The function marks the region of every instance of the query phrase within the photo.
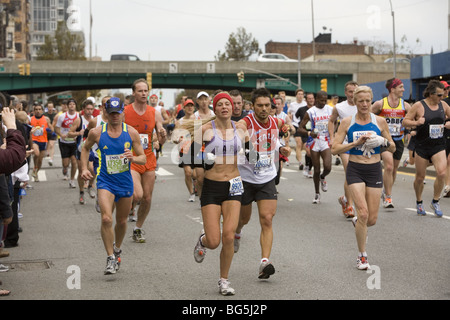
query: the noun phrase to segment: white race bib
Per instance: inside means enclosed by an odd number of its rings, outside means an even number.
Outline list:
[[[242,195],[244,191],[243,184],[242,180],[240,176],[237,177],[230,180],[229,179],[230,184],[229,195],[231,196],[235,196]]]
[[[129,159],[124,156],[126,155],[122,154],[118,154],[120,155],[105,155],[107,172],[109,174],[115,174],[122,173],[128,171],[129,171]]]

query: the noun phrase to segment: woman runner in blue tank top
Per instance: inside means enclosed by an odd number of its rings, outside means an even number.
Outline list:
[[[89,152],[96,142],[100,160],[100,166],[97,178],[97,193],[101,214],[101,234],[107,254],[107,262],[104,274],[114,274],[119,268],[121,260],[120,256],[121,250],[120,248],[126,232],[128,214],[132,204],[133,188],[133,183],[130,170],[130,163],[145,164],[146,159],[138,131],[122,122],[123,103],[118,98],[111,98],[106,103],[105,107],[108,123],[90,130],[81,152],[81,177],[85,180],[89,180],[94,177],[88,169]],[[113,221],[112,214],[115,206],[116,210],[116,226],[113,230]],[[136,153],[135,157],[131,149]]]
[[[354,93],[354,101],[358,112],[353,116],[342,119],[332,146],[332,151],[334,155],[349,151],[349,162],[347,167],[346,176],[347,183],[352,194],[355,205],[357,216],[352,219],[354,226],[359,253],[356,267],[361,270],[366,270],[370,267],[368,263],[366,249],[367,227],[375,225],[377,219],[383,182],[381,162],[380,147],[385,146],[389,152],[395,152],[395,145],[390,135],[386,120],[371,113],[370,109],[373,96],[372,90],[366,86],[359,86]],[[348,138],[348,144],[343,144],[346,137]]]

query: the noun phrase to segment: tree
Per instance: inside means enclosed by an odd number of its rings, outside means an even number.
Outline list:
[[[263,52],[259,48],[259,44],[257,40],[253,38],[251,33],[247,33],[244,27],[239,27],[236,33],[231,33],[225,46],[225,52],[219,51],[215,59],[218,61],[247,61],[251,55],[255,53],[259,54]]]
[[[37,60],[85,60],[84,45],[82,37],[78,34],[72,33],[67,29],[66,25],[63,21],[59,21],[54,36],[45,36],[45,42],[39,49],[37,55]]]

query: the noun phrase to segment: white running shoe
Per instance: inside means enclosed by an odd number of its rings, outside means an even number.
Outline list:
[[[220,293],[225,296],[235,295],[235,291],[234,289],[230,287],[230,282],[227,280],[229,279],[220,279],[218,283]]]
[[[195,202],[195,193],[191,194],[188,200],[188,202]]]
[[[206,248],[202,245],[200,240],[204,235],[205,234],[203,230],[202,230],[195,247],[194,250],[194,258],[197,263],[201,263],[203,261],[206,254]]]
[[[360,270],[366,270],[370,269],[370,266],[368,262],[367,257],[363,256],[359,257],[358,257],[357,261],[357,265],[356,267]]]
[[[320,204],[320,194],[316,194],[314,199],[312,203],[315,204]]]
[[[321,178],[320,180],[321,188],[323,192],[327,192],[328,188],[327,186],[327,182],[325,181],[326,180]]]

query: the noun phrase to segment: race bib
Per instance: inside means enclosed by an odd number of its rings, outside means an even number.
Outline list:
[[[230,196],[235,196],[242,195],[244,191],[243,184],[242,180],[240,176],[237,177],[230,180],[229,179],[230,184],[229,193]]]
[[[36,129],[33,134],[35,136],[43,136],[44,132],[44,128],[38,126],[37,128],[36,126]]]
[[[365,135],[368,134],[372,136],[376,136],[377,134],[376,132],[372,131],[357,131],[353,132],[353,142],[356,142],[360,137]],[[362,146],[363,145],[360,145],[355,147],[356,150],[361,150]]]
[[[402,128],[402,124],[400,123],[390,123],[389,126],[389,131],[391,136],[401,136]]]
[[[128,158],[126,158],[124,154],[121,154],[117,155],[105,155],[107,172],[109,174],[115,174],[122,173],[128,171],[129,171],[129,162]]]
[[[438,139],[443,137],[444,131],[444,124],[430,124],[429,127],[429,135],[431,139]]]
[[[265,154],[260,154],[260,157],[254,167],[254,174],[262,174],[270,171],[272,167],[272,160],[271,155]]]
[[[141,142],[142,145],[144,150],[148,149],[149,145],[149,139],[148,134],[140,134],[140,138]]]

